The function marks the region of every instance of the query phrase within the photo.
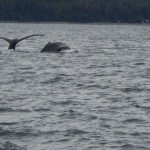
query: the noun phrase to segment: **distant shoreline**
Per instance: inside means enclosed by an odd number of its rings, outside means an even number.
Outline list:
[[[120,23],[115,22],[117,23],[109,22],[57,22],[51,21],[53,22],[47,21],[43,22],[45,21],[0,21],[0,23],[13,23],[28,24],[37,24],[35,23],[40,24],[82,24],[80,25],[85,24],[89,25],[87,24],[92,25],[150,25],[150,23],[122,23],[118,22]]]

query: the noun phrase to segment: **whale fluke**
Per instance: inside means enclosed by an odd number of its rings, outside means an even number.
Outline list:
[[[55,52],[53,53],[58,52],[62,51],[60,50],[65,50],[70,49],[70,47],[64,43],[60,42],[55,42],[53,43],[49,42],[49,43],[45,45],[45,47],[39,52]]]
[[[16,44],[20,42],[21,42],[21,41],[34,36],[45,36],[42,34],[33,34],[19,39],[11,39],[3,37],[0,37],[0,39],[2,39],[9,43],[9,45],[8,49],[14,49],[15,51]]]

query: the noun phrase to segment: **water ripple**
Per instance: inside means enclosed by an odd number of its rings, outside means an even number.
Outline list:
[[[16,144],[10,142],[6,142],[2,144],[0,144],[0,150],[28,150],[24,147],[22,147]]]
[[[46,33],[44,37],[40,38],[26,40],[16,47],[16,51],[8,51],[2,40],[0,51],[0,108],[0,150],[52,150],[98,150],[102,149],[111,150],[125,150],[127,149],[146,150],[150,149],[150,131],[149,133],[150,122],[149,117],[150,113],[149,109],[150,91],[150,51],[149,36],[150,30],[149,26],[136,25],[80,24],[69,24],[49,23],[45,24],[11,23],[1,23],[0,31],[1,35],[19,37],[33,33]],[[40,53],[40,51],[48,41],[54,42],[61,41],[68,44],[72,50],[77,50],[78,53],[64,53],[59,54],[55,53]]]

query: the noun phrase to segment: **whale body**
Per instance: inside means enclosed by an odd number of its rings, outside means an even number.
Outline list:
[[[52,43],[50,42],[46,44],[45,47],[39,52],[55,52],[53,53],[57,52],[61,52],[61,50],[66,50],[70,49],[70,47],[64,43],[60,42],[54,42]]]

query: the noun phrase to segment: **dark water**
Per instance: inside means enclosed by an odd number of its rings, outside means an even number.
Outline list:
[[[8,24],[0,23],[0,35],[8,37],[21,37],[35,33],[44,33],[46,37],[33,37],[18,44],[15,52],[7,50],[8,45],[5,41],[0,40],[0,139],[0,150],[150,150],[150,27],[139,25],[91,25],[69,24]],[[66,43],[74,50],[80,51],[77,53],[73,53],[49,54],[39,53],[40,51],[48,41],[61,41]]]

